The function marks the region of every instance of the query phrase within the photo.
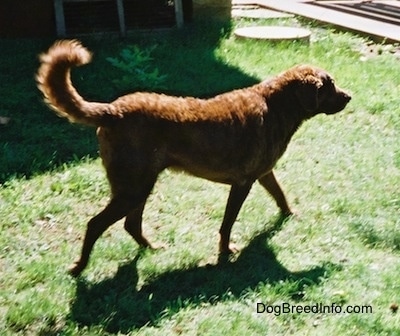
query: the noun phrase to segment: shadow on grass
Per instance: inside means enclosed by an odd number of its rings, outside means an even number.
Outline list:
[[[37,55],[47,49],[54,42],[47,40],[8,40],[0,39],[0,82],[4,84],[0,88],[0,117],[10,118],[10,122],[0,126],[0,184],[15,176],[19,177],[24,176],[28,177],[48,171],[67,163],[79,161],[82,157],[97,157],[97,142],[94,129],[69,124],[65,119],[58,118],[42,101],[41,95],[36,87],[34,76],[39,65]],[[112,37],[83,38],[83,44],[94,52],[93,62],[85,67],[74,69],[72,73],[73,81],[78,90],[88,101],[110,101],[124,93],[113,84],[113,80],[124,76],[105,59],[117,56],[127,45],[136,45],[140,48],[156,47],[153,56],[152,66],[167,77],[165,93],[186,96],[208,97],[229,90],[254,84],[258,80],[223,62],[214,55],[222,37],[231,31],[230,23],[222,22],[213,24],[201,23],[189,25],[183,29],[156,33],[137,33],[124,40]],[[128,91],[146,90],[145,86],[140,88],[133,82]]]
[[[185,307],[198,307],[205,303],[214,304],[234,299],[240,299],[247,291],[256,290],[261,283],[279,286],[283,280],[291,282],[291,291],[288,299],[301,300],[304,287],[318,284],[324,277],[328,276],[331,266],[319,266],[308,270],[297,272],[292,272],[285,268],[276,258],[275,253],[267,246],[267,241],[283,223],[285,219],[281,218],[276,221],[271,229],[254,237],[251,242],[241,253],[235,262],[169,271],[154,279],[150,279],[141,289],[136,289],[138,281],[137,263],[140,257],[135,257],[130,263],[120,266],[115,276],[97,283],[90,284],[82,280],[78,280],[75,299],[71,307],[70,319],[81,326],[101,326],[109,333],[127,332],[145,326],[157,325],[164,318],[171,317]]]

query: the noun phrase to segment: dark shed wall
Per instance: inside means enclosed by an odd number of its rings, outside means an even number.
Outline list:
[[[54,15],[53,0],[0,0],[0,37],[28,37],[51,36],[55,36],[55,22]]]

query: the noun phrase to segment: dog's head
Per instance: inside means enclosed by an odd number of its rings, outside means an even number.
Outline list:
[[[332,114],[339,112],[344,109],[347,104],[351,99],[351,96],[343,90],[336,86],[334,80],[326,71],[314,67],[301,65],[294,68],[292,70],[296,75],[296,83],[295,94],[301,105],[311,116],[319,113]]]

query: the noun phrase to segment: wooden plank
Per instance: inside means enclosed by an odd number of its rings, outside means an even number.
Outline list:
[[[117,2],[118,16],[119,20],[120,32],[121,36],[124,37],[126,36],[126,32],[125,17],[123,2],[123,0],[116,0]]]
[[[349,29],[367,34],[371,36],[382,38],[390,42],[395,41],[400,42],[400,26],[386,23],[342,12],[317,6],[314,6],[310,3],[304,2],[300,0],[287,0],[283,1],[269,0],[235,0],[235,3],[248,4],[256,4],[260,6],[276,10],[278,10],[314,19],[318,21],[329,23]]]
[[[399,25],[400,21],[400,12],[394,12],[392,8],[390,9],[383,9],[376,7],[374,3],[366,3],[365,5],[361,3],[356,4],[360,6],[347,6],[347,1],[344,3],[332,3],[326,4],[325,2],[321,3],[314,2],[314,6],[318,6],[339,11],[339,12],[351,14],[375,20],[392,24]]]
[[[183,14],[183,9],[182,0],[174,0],[175,11],[176,23],[176,24],[178,28],[182,28],[184,23]]]
[[[65,37],[66,35],[65,21],[63,5],[63,0],[54,0],[55,17],[56,23],[56,28],[57,36],[61,37]]]

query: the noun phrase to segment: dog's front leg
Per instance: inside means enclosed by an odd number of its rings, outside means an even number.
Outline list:
[[[222,224],[219,231],[220,235],[219,250],[220,254],[229,254],[235,251],[229,247],[230,240],[230,236],[232,227],[236,219],[241,207],[249,192],[254,181],[252,181],[242,185],[232,185],[227,203],[223,220]]]
[[[293,213],[290,208],[288,204],[285,196],[281,188],[274,175],[273,170],[266,175],[258,179],[258,180],[263,187],[269,192],[274,199],[280,209],[283,216],[289,216],[293,215]]]

